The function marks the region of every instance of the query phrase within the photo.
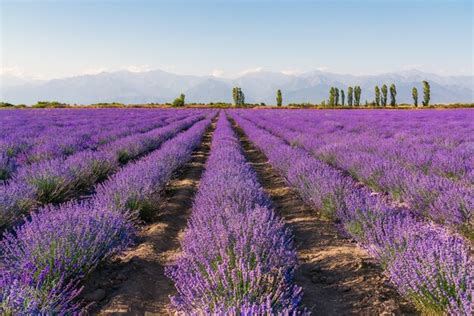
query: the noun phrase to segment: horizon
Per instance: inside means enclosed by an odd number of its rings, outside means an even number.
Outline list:
[[[229,78],[260,70],[290,74],[299,74],[317,70],[334,74],[371,75],[417,70],[443,76],[473,75],[472,3],[468,1],[365,1],[346,1],[324,1],[206,1],[199,3],[195,1],[159,2],[141,1],[136,5],[129,1],[43,1],[37,2],[1,1],[1,65],[0,74],[17,76],[21,78],[45,80],[124,70],[135,72],[159,70],[181,75],[210,76]]]

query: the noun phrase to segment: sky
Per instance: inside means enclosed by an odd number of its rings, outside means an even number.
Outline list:
[[[143,71],[158,69],[180,74],[209,75],[231,77],[248,72],[263,70],[293,73],[319,70],[337,73],[372,74],[413,69],[442,74],[473,75],[473,1],[449,0],[344,0],[322,1],[147,1],[10,1],[0,0],[1,53],[0,64],[2,73],[43,79],[118,70]]]

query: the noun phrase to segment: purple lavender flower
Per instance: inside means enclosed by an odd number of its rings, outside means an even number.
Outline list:
[[[301,289],[292,283],[293,272],[296,264],[296,255],[293,247],[291,234],[281,221],[269,207],[269,201],[258,183],[255,173],[247,163],[241,152],[239,143],[224,113],[221,113],[211,146],[212,150],[206,165],[206,171],[202,178],[199,191],[194,202],[193,211],[182,244],[183,254],[174,265],[167,269],[168,274],[174,281],[179,294],[171,298],[172,304],[177,311],[189,314],[247,314],[259,311],[274,314],[298,311],[301,298]]]
[[[128,246],[134,234],[134,228],[127,214],[95,208],[89,203],[71,203],[56,207],[45,208],[32,215],[30,219],[10,233],[5,234],[3,239],[0,243],[1,253],[0,260],[4,276],[3,282],[8,284],[0,290],[0,296],[5,309],[14,312],[25,312],[29,310],[41,312],[50,312],[55,310],[63,312],[74,308],[75,304],[74,299],[79,291],[78,282],[90,273],[100,261]]]
[[[253,112],[251,118],[243,111],[231,111],[232,116],[258,148],[264,152],[274,166],[286,179],[288,184],[294,188],[306,202],[319,211],[328,210],[327,206],[323,203],[326,196],[332,196],[335,206],[333,213],[347,233],[355,239],[378,260],[400,292],[412,300],[421,310],[431,313],[447,313],[459,315],[471,315],[473,298],[472,293],[473,268],[468,242],[444,228],[427,221],[422,215],[448,223],[465,223],[471,221],[472,202],[468,188],[437,176],[429,178],[424,175],[408,179],[409,171],[398,173],[396,180],[400,196],[408,201],[408,206],[417,205],[415,210],[398,205],[392,206],[383,195],[375,193],[360,183],[353,180],[354,176],[363,178],[365,182],[372,179],[376,185],[385,176],[383,172],[390,170],[397,171],[396,166],[392,168],[382,163],[373,169],[358,161],[350,163],[356,158],[346,146],[345,154],[350,157],[333,155],[339,151],[331,149],[321,155],[329,164],[321,163],[317,156],[309,157],[307,151],[301,151],[302,136],[294,143],[288,141],[295,133],[284,128],[285,124],[271,122],[272,118],[266,117],[265,121],[259,119],[259,112]],[[344,172],[339,172],[331,166],[341,167],[341,160],[345,162]],[[409,181],[413,182],[411,195],[406,194]],[[287,126],[300,126],[301,122],[290,121]],[[359,133],[361,129],[354,127],[350,131]],[[342,129],[330,129],[340,135]],[[404,139],[406,135],[398,134],[397,139]],[[447,146],[455,146],[450,141]],[[317,130],[320,135],[325,131]],[[386,137],[392,137],[388,131]],[[288,166],[288,159],[293,163]],[[449,191],[450,199],[446,198]],[[376,150],[372,145],[371,151]]]

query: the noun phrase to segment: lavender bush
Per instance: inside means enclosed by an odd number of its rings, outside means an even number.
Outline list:
[[[449,313],[467,315],[472,313],[472,292],[473,268],[468,242],[445,228],[430,223],[411,210],[392,206],[380,195],[373,193],[353,180],[348,176],[312,157],[305,151],[298,148],[292,148],[288,143],[244,118],[243,112],[232,112],[233,117],[243,129],[252,142],[265,153],[271,163],[286,179],[289,185],[296,189],[306,202],[319,211],[327,212],[340,221],[345,231],[363,245],[375,258],[379,259],[387,274],[402,294],[406,295],[422,310],[429,313]]]
[[[420,113],[405,112],[389,113],[382,111],[360,111],[356,113],[343,111],[316,113],[312,111],[296,111],[273,114],[268,111],[259,111],[250,116],[243,114],[257,125],[280,137],[293,146],[301,147],[322,161],[343,171],[377,191],[388,193],[396,202],[408,204],[411,210],[435,221],[455,228],[469,238],[473,236],[472,210],[474,209],[472,178],[474,162],[473,134],[474,126],[468,123],[473,111],[447,111],[442,113],[429,111]],[[420,119],[424,120],[423,126],[418,123]]]
[[[194,148],[198,146],[205,131],[210,124],[210,119],[205,119],[165,143],[157,150],[138,162],[123,169],[113,178],[101,185],[93,199],[83,202],[71,202],[55,207],[49,206],[31,215],[30,219],[10,233],[6,233],[0,244],[0,265],[1,269],[0,286],[0,312],[11,314],[74,314],[80,312],[82,308],[77,298],[81,290],[80,283],[101,261],[127,247],[133,240],[139,213],[132,203],[123,204],[107,203],[107,201],[116,201],[116,197],[120,196],[126,201],[136,201],[136,193],[141,194],[141,203],[148,205],[157,200],[156,194],[160,192],[175,170],[188,161]],[[118,185],[116,179],[128,181],[126,186]],[[207,115],[211,117],[215,114],[211,112]],[[131,176],[133,173],[142,177]]]
[[[120,164],[132,160],[157,148],[167,140],[173,137],[181,131],[190,127],[203,118],[204,114],[197,114],[162,127],[142,134],[128,136],[111,143],[98,151],[83,151],[70,156],[66,159],[55,159],[29,165],[20,169],[11,181],[0,190],[0,200],[6,200],[10,202],[0,206],[0,220],[8,218],[6,222],[0,221],[0,228],[10,226],[31,210],[25,207],[18,207],[18,203],[26,206],[45,205],[49,203],[59,203],[64,202],[88,192],[94,184],[105,179],[119,168]],[[26,183],[26,189],[31,191],[26,196],[30,198],[29,203],[22,203],[24,198],[16,194],[18,186],[24,188]],[[21,198],[21,201],[14,201],[14,197]]]
[[[240,150],[240,145],[225,115],[221,113],[211,146],[212,150],[193,206],[193,210],[182,243],[183,254],[174,265],[167,269],[168,274],[174,281],[179,294],[171,298],[172,305],[179,312],[187,314],[238,314],[249,315],[255,312],[271,314],[286,313],[297,313],[301,295],[301,289],[292,283],[293,272],[296,264],[296,254],[293,247],[291,234],[270,208],[268,199],[257,181],[255,173],[247,163]]]
[[[79,291],[77,283],[95,268],[100,261],[114,253],[128,246],[133,236],[134,229],[126,215],[112,210],[98,209],[89,204],[67,204],[57,208],[48,207],[32,215],[30,220],[10,233],[6,234],[1,242],[2,282],[7,285],[0,292],[0,302],[4,312],[34,314],[61,312],[72,312],[78,309],[74,299]]]

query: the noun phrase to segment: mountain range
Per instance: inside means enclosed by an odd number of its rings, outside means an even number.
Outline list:
[[[139,72],[125,71],[105,72],[92,75],[82,75],[59,79],[30,81],[9,75],[1,75],[0,80],[0,101],[18,104],[33,104],[39,101],[57,101],[66,103],[87,104],[104,102],[137,103],[161,103],[170,102],[181,93],[185,93],[187,102],[202,103],[232,101],[231,87],[240,86],[245,94],[246,103],[258,103],[275,104],[276,89],[282,89],[284,103],[318,103],[328,98],[330,86],[346,90],[348,86],[359,85],[362,89],[361,103],[374,100],[374,86],[395,83],[397,90],[397,103],[412,103],[411,91],[414,86],[418,88],[419,100],[423,95],[422,80],[429,81],[431,88],[431,103],[439,103],[474,102],[474,76],[443,76],[414,70],[374,75],[355,75],[337,74],[320,71],[313,71],[300,74],[288,74],[266,71],[258,71],[247,73],[236,78],[226,78],[209,76],[180,75],[158,70]]]

